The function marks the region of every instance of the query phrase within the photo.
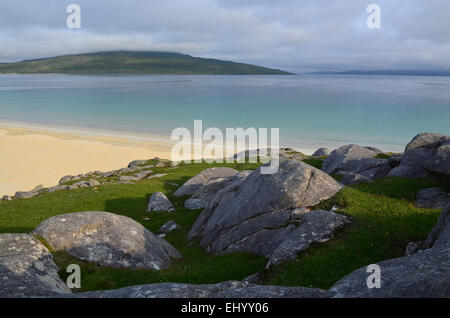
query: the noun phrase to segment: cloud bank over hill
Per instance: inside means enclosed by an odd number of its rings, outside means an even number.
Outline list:
[[[198,56],[231,60],[279,68],[294,72],[325,71],[404,69],[426,70],[450,70],[450,2],[434,0],[363,1],[359,0],[288,0],[282,1],[260,0],[167,0],[163,1],[117,0],[63,0],[18,0],[0,3],[0,62],[68,54],[112,50],[149,50],[181,52]],[[82,29],[68,29],[66,25],[66,7],[73,2],[81,6]],[[366,9],[370,3],[376,3],[381,7],[382,29],[369,29],[366,25],[367,14]]]

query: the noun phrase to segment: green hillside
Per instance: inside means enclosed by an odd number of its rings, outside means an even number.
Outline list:
[[[281,70],[262,67],[254,65],[220,60],[195,57],[186,54],[162,52],[147,52],[116,51],[112,52],[103,52],[86,54],[70,55],[55,57],[23,61],[14,63],[0,63],[0,73],[43,74],[53,73],[68,74],[177,74],[193,75],[197,74],[226,75],[288,75],[289,73]]]

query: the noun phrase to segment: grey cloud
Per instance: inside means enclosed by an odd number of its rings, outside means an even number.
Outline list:
[[[450,2],[434,0],[423,1],[419,0],[333,0],[286,0],[282,1],[264,0],[166,0],[162,1],[126,0],[17,0],[0,3],[0,60],[8,61],[65,54],[119,49],[176,51],[200,56],[220,58],[264,65],[296,71],[364,69],[450,69],[450,20],[446,17],[450,11]],[[65,7],[71,3],[78,3],[82,9],[82,30],[70,30],[65,27],[66,16]],[[369,3],[378,3],[382,9],[382,30],[369,30],[364,23],[368,15],[365,10]]]

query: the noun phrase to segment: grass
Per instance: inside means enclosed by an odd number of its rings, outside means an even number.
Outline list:
[[[321,169],[323,164],[324,160],[320,158],[309,158],[302,160],[302,161],[318,169]]]
[[[237,253],[221,256],[217,256],[207,253],[196,244],[191,244],[187,239],[187,234],[201,211],[190,211],[183,207],[185,198],[174,197],[172,193],[181,185],[191,177],[212,166],[207,164],[182,165],[175,169],[167,168],[151,168],[157,173],[168,173],[164,177],[141,181],[136,184],[128,184],[106,185],[75,190],[64,190],[26,200],[0,201],[0,233],[29,233],[42,221],[55,215],[74,212],[89,211],[107,211],[127,216],[132,218],[154,233],[167,221],[174,220],[183,228],[179,231],[175,231],[167,236],[166,240],[176,247],[183,256],[182,260],[174,263],[170,269],[162,271],[136,270],[101,267],[95,264],[81,261],[70,256],[63,252],[53,252],[55,262],[60,269],[59,274],[65,280],[68,274],[64,272],[69,264],[79,264],[82,271],[82,291],[119,288],[134,285],[161,282],[216,283],[227,280],[240,280],[263,269],[266,262],[264,258],[244,253]],[[177,209],[175,213],[154,212],[150,213],[146,212],[149,196],[157,190],[166,193]],[[254,169],[260,164],[214,164],[214,166],[226,166],[239,170]],[[150,216],[150,221],[144,220]]]
[[[79,264],[82,270],[82,291],[118,288],[133,285],[161,282],[214,283],[227,280],[240,280],[264,269],[266,262],[264,258],[244,253],[236,253],[218,256],[207,253],[195,243],[187,240],[187,234],[201,211],[189,211],[182,206],[186,198],[173,197],[173,192],[188,179],[203,170],[212,166],[229,166],[238,170],[255,169],[259,164],[184,164],[174,169],[169,167],[151,168],[156,173],[168,173],[164,177],[141,181],[135,184],[106,185],[69,191],[65,190],[24,200],[0,201],[0,233],[28,233],[44,220],[55,215],[83,211],[107,211],[131,217],[154,233],[168,220],[175,220],[183,228],[168,235],[166,239],[182,253],[183,259],[173,264],[168,270],[158,271],[123,269],[104,267],[78,260],[62,252],[53,252],[56,264],[60,267],[60,277],[66,278],[65,268],[70,264]],[[351,217],[352,223],[341,231],[329,242],[313,246],[295,260],[264,272],[264,283],[273,285],[302,286],[328,288],[346,274],[364,265],[403,255],[407,242],[424,240],[437,220],[440,211],[415,208],[412,201],[420,189],[439,186],[434,180],[424,179],[410,180],[398,178],[388,178],[372,182],[344,188],[337,196],[317,207],[327,209],[336,204],[343,208],[339,211]],[[155,191],[163,191],[175,205],[176,213],[149,213],[145,211],[149,197]],[[321,159],[305,159],[307,163],[320,167]]]

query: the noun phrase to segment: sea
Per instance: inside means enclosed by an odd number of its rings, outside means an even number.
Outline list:
[[[390,152],[401,152],[409,141],[417,134],[423,132],[434,132],[450,135],[450,77],[413,76],[341,75],[263,75],[259,76],[177,75],[108,76],[48,75],[23,75],[9,74],[0,76],[0,122],[16,122],[49,126],[68,127],[85,131],[113,131],[119,134],[159,135],[168,137],[175,128],[183,127],[193,130],[194,120],[202,120],[203,128],[216,127],[225,132],[225,128],[279,128],[280,145],[299,149],[334,148],[348,144],[371,145]]]

